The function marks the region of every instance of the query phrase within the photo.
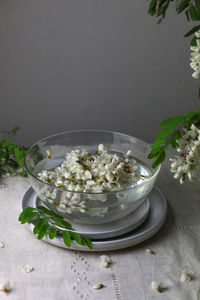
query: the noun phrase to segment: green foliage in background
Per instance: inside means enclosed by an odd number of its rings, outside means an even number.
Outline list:
[[[200,0],[151,0],[149,6],[148,13],[152,16],[154,16],[158,18],[158,19],[157,23],[160,24],[163,20],[165,17],[170,4],[173,3],[177,14],[184,13],[186,17],[187,21],[200,21]],[[193,34],[199,30],[200,28],[200,24],[196,25],[184,35],[187,37]],[[196,37],[193,37],[191,41],[191,45],[196,45]]]
[[[8,138],[12,137],[19,129],[19,127],[15,126],[14,128],[9,131],[1,131],[0,134],[0,175],[7,174],[7,173],[11,175],[19,175],[25,177],[27,176],[24,164],[24,158],[27,148],[16,144],[10,141]]]

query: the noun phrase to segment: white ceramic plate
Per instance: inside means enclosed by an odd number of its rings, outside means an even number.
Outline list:
[[[150,207],[149,214],[146,220],[141,226],[134,230],[128,233],[121,236],[107,239],[96,240],[92,240],[93,245],[93,249],[91,250],[84,246],[82,246],[73,241],[71,247],[69,248],[66,247],[61,237],[58,237],[52,240],[50,240],[48,236],[43,237],[43,241],[47,242],[56,246],[62,247],[66,249],[78,250],[83,251],[108,251],[120,249],[132,246],[140,243],[146,240],[158,232],[161,227],[165,221],[166,217],[167,209],[167,205],[166,200],[163,194],[155,187],[150,194],[149,199]],[[33,201],[34,197],[34,192],[30,187],[24,195],[22,199],[22,206],[23,210],[26,206],[33,206],[35,202]],[[28,224],[29,229],[33,232],[34,225],[32,223]]]

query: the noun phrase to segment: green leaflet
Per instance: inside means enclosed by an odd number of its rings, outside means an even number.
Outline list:
[[[37,208],[40,212],[41,211],[47,215],[51,216],[52,220],[56,223],[56,225],[63,228],[72,230],[73,229],[71,225],[60,216],[56,214],[56,213],[51,210],[47,209],[47,208],[42,206],[38,206]]]
[[[187,8],[189,6],[190,2],[190,0],[182,0],[179,4],[177,8],[177,13],[180,13],[186,9],[184,8]]]
[[[159,148],[161,145],[165,143],[165,140],[163,139],[159,139],[155,141],[151,146],[152,150],[155,149]]]
[[[162,17],[158,19],[160,20],[157,21],[157,24],[160,24],[162,22],[163,18]]]
[[[195,21],[199,20],[199,16],[198,12],[195,7],[194,5],[191,5],[189,9],[189,13],[192,20]]]
[[[151,0],[148,11],[148,13],[152,15],[153,16],[155,14],[156,10],[157,0]]]
[[[71,236],[78,244],[83,245],[81,235],[75,232],[71,231],[70,234]]]
[[[160,139],[167,136],[173,132],[173,129],[171,128],[166,128],[164,129],[159,131],[155,136],[156,139]]]
[[[48,219],[46,218],[38,218],[38,219],[35,225],[33,232],[34,234],[38,234],[43,226],[48,223]]]
[[[150,152],[147,157],[148,159],[152,159],[157,156],[159,151],[155,153]]]
[[[187,19],[187,21],[190,21],[190,17],[189,12],[187,9],[185,12],[185,15]]]
[[[186,37],[187,37],[193,34],[200,29],[200,25],[196,25],[198,26],[195,26],[189,31],[183,36]]]
[[[44,224],[44,225],[40,227],[38,234],[38,239],[41,240],[47,233],[50,226],[50,224],[46,223],[48,224]]]
[[[185,119],[184,116],[180,115],[179,116],[175,116],[168,118],[163,121],[162,121],[160,125],[163,127],[173,127],[183,122],[184,122]]]
[[[194,36],[191,41],[190,45],[193,46],[197,46],[197,40],[196,36]]]
[[[199,16],[200,12],[200,1],[198,0],[193,1],[195,2],[196,10]]]
[[[71,240],[70,235],[68,231],[64,231],[63,234],[63,240],[66,246],[69,247],[71,246]]]
[[[22,223],[21,224],[27,223],[28,222],[34,218],[34,217],[38,216],[39,213],[33,210],[35,209],[31,207],[28,207],[24,209],[20,215],[18,220]]]
[[[55,239],[53,238],[57,237],[59,231],[55,228],[52,228],[49,232],[49,238],[51,239]]]
[[[177,146],[177,144],[176,139],[177,141],[180,137],[180,130],[176,130],[172,136],[171,137],[171,141],[170,141],[173,148],[176,148]]]
[[[165,152],[163,149],[157,156],[152,164],[152,168],[155,168],[164,161],[165,157]]]
[[[89,249],[93,249],[93,246],[91,240],[87,237],[82,237],[82,239],[86,245],[87,245]]]

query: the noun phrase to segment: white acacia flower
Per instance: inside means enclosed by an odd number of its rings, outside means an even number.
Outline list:
[[[192,75],[192,77],[197,79],[200,78],[200,30],[195,33],[197,46],[191,46],[190,48],[192,52],[191,53],[191,59],[190,57],[191,62],[190,65],[192,69],[194,69],[195,72]]]
[[[10,285],[10,281],[6,281],[2,283],[0,283],[0,291],[7,292],[11,289]]]
[[[101,143],[98,147],[98,152],[101,153],[107,153],[107,148],[102,144]]]
[[[98,285],[94,285],[92,288],[97,290],[103,288],[105,286],[102,284],[96,284]]]
[[[196,175],[197,175],[197,170],[199,166],[200,160],[200,130],[193,124],[192,123],[190,130],[185,130],[185,132],[180,139],[177,140],[178,148],[177,146],[177,151],[182,154],[174,156],[174,158],[170,159],[171,163],[171,172],[174,173],[174,178],[176,179],[180,179],[180,183],[183,184],[187,174],[187,176],[190,182],[194,180]]]
[[[0,242],[0,248],[4,248],[5,247],[4,243]]]
[[[154,251],[150,249],[146,249],[146,253],[149,254],[155,254],[155,252]]]
[[[191,279],[191,275],[189,271],[188,273],[188,271],[184,269],[185,270],[182,270],[180,281],[183,282],[189,282]]]
[[[154,290],[158,292],[161,292],[161,283],[155,282],[157,281],[153,281],[152,280],[151,285],[152,290]]]
[[[33,267],[27,264],[28,265],[24,265],[23,264],[22,269],[24,272],[25,273],[29,273],[33,271],[35,269]]]
[[[101,266],[104,268],[108,268],[111,262],[109,257],[105,255],[101,255],[103,256],[100,256],[101,262]]]

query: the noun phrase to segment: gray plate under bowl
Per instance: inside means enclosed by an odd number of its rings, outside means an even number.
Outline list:
[[[61,236],[59,236],[51,241],[47,235],[42,240],[54,245],[68,249],[84,251],[107,251],[120,249],[132,246],[142,242],[152,236],[160,229],[164,222],[166,218],[167,209],[167,205],[166,200],[162,193],[155,187],[150,194],[148,201],[143,204],[147,211],[148,216],[145,221],[143,219],[143,224],[130,232],[119,236],[105,239],[106,238],[97,240],[92,238],[93,248],[94,249],[90,250],[86,247],[80,245],[73,241],[71,247],[67,248],[64,243]],[[40,204],[38,199],[35,193],[31,187],[25,193],[22,199],[22,209],[28,206],[34,206]],[[34,224],[30,223],[28,225],[29,229],[33,232]],[[79,228],[82,235],[83,229],[82,224]],[[148,212],[148,202],[150,207],[149,210],[149,215]],[[72,224],[75,229],[77,224]],[[128,216],[131,217],[132,213]],[[114,232],[116,230],[113,228]],[[106,230],[106,228],[103,229]]]

